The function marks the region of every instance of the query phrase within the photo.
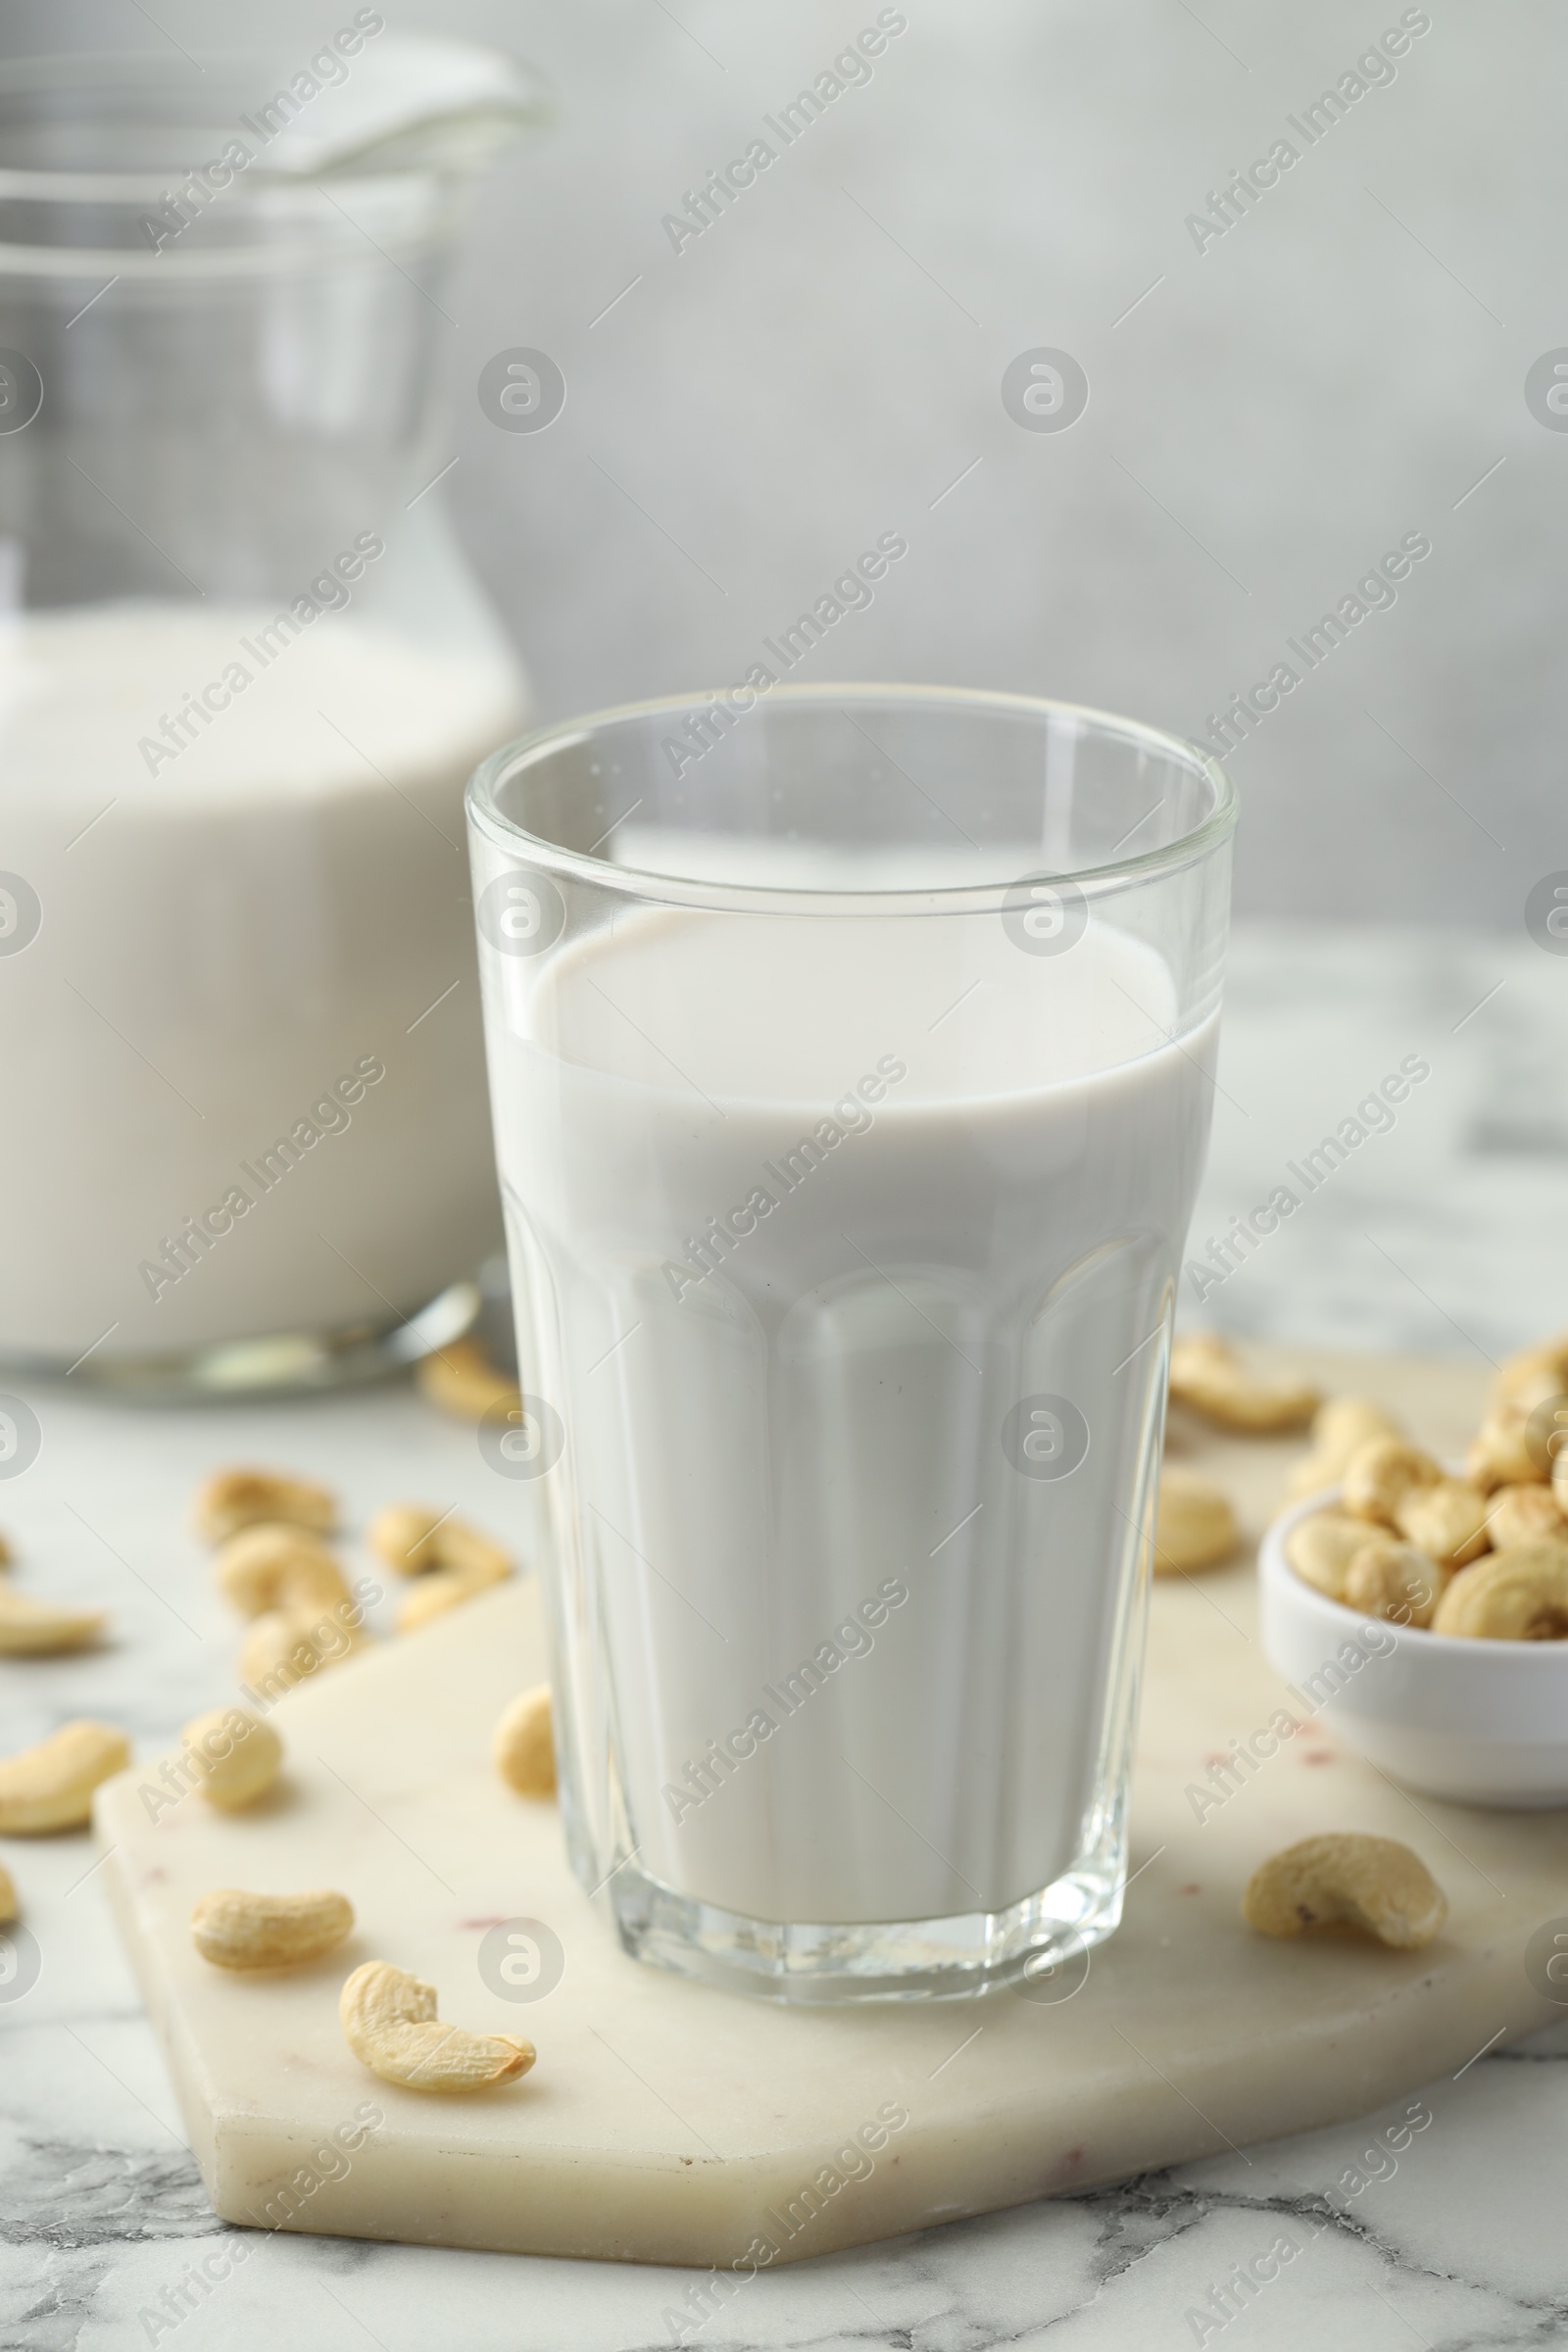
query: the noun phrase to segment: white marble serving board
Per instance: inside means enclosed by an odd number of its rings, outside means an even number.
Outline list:
[[[167,2056],[207,2189],[220,2217],[271,2228],[292,2180],[290,2228],[350,2236],[733,2269],[760,2237],[784,2262],[1145,2171],[1358,2114],[1554,2014],[1526,1979],[1522,1953],[1533,1928],[1561,1909],[1568,1873],[1568,1815],[1502,1815],[1411,1798],[1312,1727],[1201,1824],[1185,1792],[1218,1753],[1292,1703],[1256,1646],[1250,1554],[1293,1446],[1206,1437],[1177,1417],[1172,1451],[1214,1470],[1240,1500],[1249,1539],[1234,1567],[1155,1587],[1125,1921],[1071,1996],[1048,2005],[1006,1990],[984,2000],[830,2011],[782,2009],[668,1978],[626,1959],[567,1870],[554,1807],[511,1795],[489,1767],[489,1727],[510,1696],[546,1672],[536,1588],[524,1579],[328,1673],[282,1700],[272,1715],[288,1748],[287,1784],[248,1815],[221,1818],[194,1795],[148,1821],[140,1765],[99,1792],[103,1875]],[[1347,1937],[1271,1943],[1240,1923],[1240,1889],[1260,1858],[1302,1835],[1341,1827],[1396,1836],[1417,1848],[1447,1890],[1450,1924],[1434,1946],[1403,1955]],[[443,2019],[535,2040],[538,2066],[518,2082],[472,2098],[435,2097],[381,2084],[352,2058],[337,2028],[336,1991],[348,1970],[369,1956],[391,1960],[437,1985]],[[357,1933],[331,1959],[294,1976],[244,1981],[210,1968],[194,1954],[187,1922],[196,1895],[219,1884],[278,1890],[333,1885],[353,1898]],[[1461,1366],[1367,1360],[1355,1380],[1403,1409],[1426,1443],[1452,1449],[1475,1415],[1481,1381]],[[546,1998],[515,2004],[480,1979],[478,1947],[492,1926],[520,1917],[545,1923],[564,1946],[564,1973]],[[906,2117],[873,2155],[834,2162],[855,2133],[891,2110]],[[385,2118],[347,2158],[329,2149],[368,2101]],[[1333,1386],[1348,1381],[1341,1357],[1322,1361]]]

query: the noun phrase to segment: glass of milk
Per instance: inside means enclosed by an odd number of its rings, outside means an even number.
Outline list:
[[[469,1277],[499,1238],[461,810],[474,760],[527,720],[521,676],[458,550],[440,505],[455,447],[440,396],[457,251],[477,171],[533,112],[519,70],[478,51],[395,36],[379,10],[346,7],[335,31],[266,54],[12,60],[0,65],[0,1083],[7,1138],[0,1169],[0,1357],[11,1387],[36,1369],[156,1396],[318,1384],[406,1360],[448,1336],[476,1303]]]
[[[517,1310],[524,1405],[480,1433],[487,1459],[543,1509],[564,1815],[576,1870],[641,1959],[778,1999],[828,2001],[1065,1984],[1061,1969],[1117,1925],[1124,1882],[1127,1788],[1175,1282],[1210,1125],[1235,797],[1211,758],[1153,729],[1060,704],[933,689],[775,685],[757,673],[729,695],[623,709],[528,738],[480,767],[468,802],[491,1094]]]

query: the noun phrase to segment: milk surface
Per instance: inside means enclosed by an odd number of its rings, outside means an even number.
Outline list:
[[[422,644],[342,611],[321,612],[298,636],[266,632],[274,609],[135,601],[0,623],[0,868],[23,875],[42,908],[36,936],[0,959],[0,1070],[8,1142],[0,1160],[0,1354],[69,1363],[96,1343],[95,1362],[286,1332],[384,1323],[471,1270],[492,1239],[495,1212],[461,804],[466,773],[521,717],[516,680],[496,658]],[[164,723],[207,690],[212,708],[172,757]]]
[[[560,1517],[563,1705],[577,1728],[592,1843],[622,1807],[638,1869],[674,1890],[762,1921],[869,1923],[999,1910],[1054,1881],[1092,1843],[1107,1719],[1105,1684],[1138,1540],[1131,1516],[1157,1411],[1164,1319],[1210,1122],[1214,1015],[1178,1037],[1172,979],[1152,950],[1098,918],[1067,954],[1025,954],[995,916],[748,916],[641,911],[575,942],[548,964],[495,957],[492,1055],[498,1137],[529,1380],[564,1424],[568,1504]],[[1088,1453],[1060,1477],[1074,1430],[1038,1398],[1065,1399],[1087,1428]]]

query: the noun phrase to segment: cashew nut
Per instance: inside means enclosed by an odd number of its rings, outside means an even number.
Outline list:
[[[251,1621],[242,1645],[239,1666],[241,1681],[271,1698],[325,1666],[338,1663],[368,1641],[363,1627],[350,1626],[340,1611],[270,1610]]]
[[[280,1522],[321,1533],[330,1533],[337,1523],[337,1502],[329,1490],[283,1473],[238,1468],[217,1473],[202,1486],[193,1502],[193,1517],[198,1533],[214,1544],[220,1544],[242,1528],[261,1522]]]
[[[1311,1423],[1311,1449],[1295,1464],[1287,1476],[1286,1489],[1289,1497],[1301,1497],[1337,1486],[1352,1453],[1377,1437],[1403,1438],[1401,1424],[1373,1399],[1349,1396],[1326,1398]]]
[[[416,1384],[424,1398],[439,1409],[465,1420],[479,1423],[491,1407],[502,1403],[514,1404],[521,1400],[516,1381],[498,1369],[474,1341],[463,1339],[422,1359],[416,1371]]]
[[[4,1866],[0,1864],[0,1926],[16,1921],[19,1915],[19,1905],[13,1881]]]
[[[4,1535],[0,1532],[0,1569],[9,1566],[13,1557],[8,1542]]]
[[[1444,1477],[1440,1465],[1422,1449],[1405,1441],[1387,1437],[1372,1440],[1353,1452],[1345,1468],[1342,1485],[1342,1507],[1352,1516],[1393,1528],[1396,1506],[1409,1490],[1436,1484]]]
[[[64,1609],[13,1591],[8,1584],[0,1584],[0,1655],[50,1654],[80,1648],[98,1640],[108,1622],[104,1612]]]
[[[1419,1857],[1402,1842],[1355,1833],[1310,1837],[1274,1855],[1253,1874],[1243,1896],[1243,1915],[1250,1926],[1270,1936],[1290,1936],[1309,1928],[1337,1923],[1352,1926],[1390,1946],[1408,1950],[1426,1945],[1439,1934],[1447,1916],[1446,1898]]]
[[[229,1707],[212,1710],[185,1724],[181,1737],[185,1762],[196,1776],[196,1786],[211,1802],[225,1812],[242,1809],[263,1794],[274,1783],[282,1762],[282,1744],[273,1727],[245,1708]]]
[[[92,1794],[98,1786],[130,1763],[130,1747],[122,1732],[86,1718],[67,1723],[42,1741],[0,1762],[0,1834],[32,1835],[78,1827],[90,1820]]]
[[[339,2008],[343,2033],[354,2055],[382,2080],[421,2090],[472,2090],[519,2076],[536,2062],[534,2045],[522,2038],[474,2034],[437,2022],[437,1998],[434,1988],[385,1962],[369,1961],[354,1971],[342,1987]]]
[[[318,1537],[293,1524],[262,1521],[241,1530],[223,1543],[214,1562],[214,1578],[221,1594],[245,1617],[253,1618],[271,1610],[323,1612],[351,1597],[335,1557]]]
[[[1239,1538],[1234,1510],[1224,1493],[1213,1483],[1176,1464],[1166,1463],[1161,1469],[1157,1502],[1152,1564],[1155,1576],[1179,1574],[1215,1565],[1231,1555]]]
[[[440,1514],[424,1505],[405,1503],[387,1505],[370,1520],[366,1539],[369,1547],[399,1574],[412,1575],[437,1564],[436,1536],[446,1514]]]
[[[436,1569],[421,1576],[400,1602],[394,1619],[396,1631],[403,1633],[420,1628],[436,1616],[485,1591],[511,1574],[511,1567],[504,1554],[498,1554],[498,1563],[462,1569],[454,1567]]]
[[[480,1529],[450,1511],[439,1514],[419,1503],[391,1504],[376,1515],[368,1532],[368,1542],[392,1568],[407,1575],[432,1568],[446,1568],[479,1577],[483,1582],[499,1581],[511,1572],[512,1562],[504,1547]]]
[[[1552,1458],[1550,1492],[1560,1510],[1568,1516],[1568,1449],[1558,1451]]]
[[[1368,1544],[1368,1523],[1326,1509],[1297,1523],[1285,1538],[1283,1548],[1288,1564],[1301,1580],[1334,1600],[1345,1600],[1347,1576],[1351,1560]]]
[[[503,1544],[469,1521],[455,1517],[447,1520],[436,1536],[438,1564],[457,1573],[469,1575],[487,1583],[501,1581],[513,1573],[513,1559]]]
[[[1487,1499],[1478,1489],[1455,1479],[1442,1478],[1431,1485],[1407,1488],[1395,1503],[1395,1522],[1399,1534],[1447,1573],[1479,1557],[1489,1546]]]
[[[1422,1628],[1429,1625],[1446,1581],[1440,1568],[1416,1546],[1380,1533],[1367,1535],[1348,1564],[1342,1596],[1345,1603],[1362,1615]]]
[[[1539,1484],[1519,1484],[1502,1487],[1491,1504],[1487,1524],[1492,1548],[1495,1553],[1547,1540],[1568,1541],[1568,1525],[1553,1490]]]
[[[1504,1359],[1490,1386],[1494,1404],[1508,1404],[1520,1409],[1527,1416],[1538,1405],[1568,1391],[1568,1333],[1521,1349]]]
[[[1456,1574],[1445,1592],[1434,1620],[1435,1633],[1468,1638],[1532,1641],[1568,1639],[1568,1544],[1549,1542],[1524,1544],[1485,1558]]]
[[[525,1691],[509,1706],[498,1722],[492,1740],[492,1758],[501,1777],[517,1793],[539,1797],[554,1796],[557,1787],[550,1686],[542,1685]]]
[[[197,1950],[209,1963],[230,1970],[279,1969],[302,1965],[320,1958],[340,1944],[354,1928],[354,1912],[347,1898],[333,1889],[274,1897],[234,1889],[218,1889],[201,1896],[194,1907],[190,1924]]]
[[[1489,1412],[1465,1456],[1466,1479],[1489,1494],[1501,1485],[1540,1483],[1545,1480],[1547,1472],[1544,1457],[1539,1459],[1529,1440],[1528,1414],[1509,1407]]]
[[[1215,1333],[1197,1333],[1176,1338],[1171,1350],[1170,1395],[1223,1429],[1265,1435],[1298,1427],[1312,1417],[1320,1401],[1319,1392],[1301,1384],[1270,1383],[1253,1378],[1230,1344]]]

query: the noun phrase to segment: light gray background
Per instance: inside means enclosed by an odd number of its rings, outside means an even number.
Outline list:
[[[877,15],[877,0],[393,1],[390,25],[498,41],[537,64],[557,92],[559,123],[500,168],[484,196],[450,341],[454,512],[532,669],[545,714],[730,679],[882,529],[904,530],[912,553],[800,674],[923,679],[1056,693],[1194,732],[1408,530],[1425,530],[1434,554],[1269,720],[1233,762],[1245,795],[1238,912],[1317,913],[1518,931],[1530,883],[1568,860],[1553,692],[1568,602],[1559,555],[1568,497],[1568,435],[1543,429],[1522,397],[1530,363],[1568,338],[1568,165],[1559,111],[1568,24],[1547,0],[1432,1],[1432,30],[1240,224],[1200,254],[1183,222],[1231,169],[1253,159],[1402,12],[1327,0],[1306,12],[1255,1],[907,0],[908,31],[710,231],[676,256],[660,219]],[[261,27],[234,0],[13,0],[2,48],[244,45]],[[494,351],[520,343],[548,350],[568,379],[566,411],[545,434],[503,434],[479,414],[474,379]],[[1000,403],[1006,362],[1035,345],[1065,347],[1089,372],[1090,408],[1070,432],[1024,432]],[[269,0],[266,36],[309,49],[354,12],[349,0]]]

